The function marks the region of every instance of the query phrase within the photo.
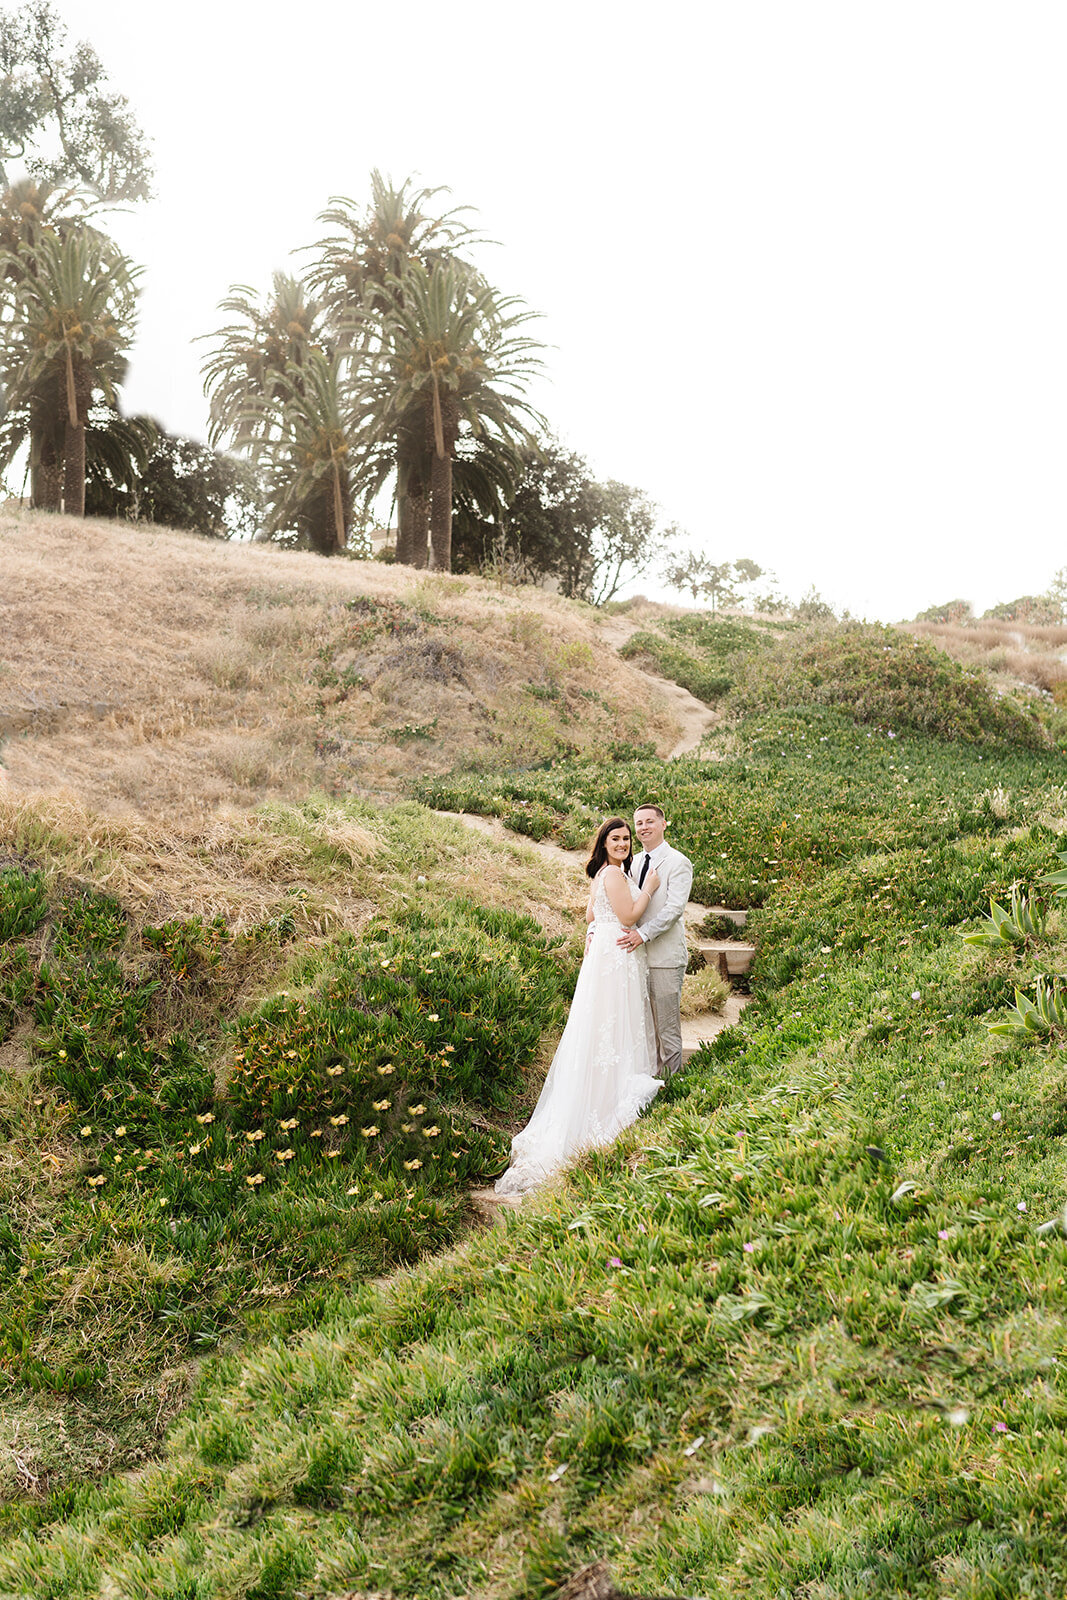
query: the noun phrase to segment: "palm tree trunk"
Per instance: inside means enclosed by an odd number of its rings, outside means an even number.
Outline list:
[[[430,432],[432,441],[429,524],[430,536],[430,565],[433,570],[451,572],[452,502],[452,461],[458,429],[455,400],[449,395],[438,406],[434,387],[435,403]]]
[[[34,509],[57,511],[61,510],[62,469],[57,444],[57,434],[54,419],[44,407],[34,404],[31,408],[29,423],[31,475],[30,479],[31,505]]]
[[[69,515],[83,517],[85,513],[86,439],[86,426],[83,421],[73,425],[68,422],[66,432],[63,484],[63,509]]]
[[[427,568],[431,501],[425,474],[421,466],[409,488],[408,501],[408,520],[410,532],[411,564],[418,569]]]

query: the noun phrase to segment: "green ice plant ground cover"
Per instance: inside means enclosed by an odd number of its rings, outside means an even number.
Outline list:
[[[299,940],[286,916],[242,933],[194,918],[138,928],[108,895],[25,865],[0,871],[0,1044],[19,1027],[33,1030],[33,1067],[0,1083],[0,1399],[9,1432],[21,1441],[18,1479],[8,1462],[0,1480],[0,1529],[22,1520],[11,1490],[55,1483],[151,1452],[186,1377],[180,1366],[250,1328],[298,1326],[359,1280],[451,1243],[470,1225],[469,1186],[505,1163],[511,1122],[542,1035],[560,1022],[573,959],[531,919],[456,899],[402,908],[372,921],[361,935]],[[249,987],[265,998],[238,1002]]]
[[[0,1560],[0,1594],[316,1600],[368,1591],[405,1597],[546,1596],[583,1560],[606,1555],[624,1589],[675,1594],[1060,1596],[1067,1578],[1065,1347],[1067,1241],[1058,1223],[1067,1195],[1067,1069],[1062,1050],[994,1041],[984,1025],[1039,973],[1063,968],[1065,939],[1056,903],[1037,946],[991,953],[960,938],[1016,880],[1030,887],[1054,865],[1067,833],[1067,764],[1059,756],[873,737],[825,711],[752,723],[731,761],[528,775],[522,780],[565,836],[653,780],[707,882],[727,836],[759,910],[755,1007],[699,1056],[639,1127],[541,1199],[457,1251],[337,1300],[317,1326],[210,1365],[159,1466],[22,1506]]]

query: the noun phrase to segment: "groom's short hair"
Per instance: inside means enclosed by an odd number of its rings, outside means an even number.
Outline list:
[[[641,810],[651,810],[657,814],[661,819],[666,820],[664,811],[658,804],[651,802],[646,802],[639,805],[635,808],[635,814]]]

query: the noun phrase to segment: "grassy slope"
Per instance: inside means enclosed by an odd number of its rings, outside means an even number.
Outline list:
[[[406,1596],[544,1595],[585,1557],[606,1553],[625,1587],[670,1593],[1060,1595],[1067,1577],[1062,1386],[1067,1240],[1033,1225],[1061,1211],[1066,1188],[1063,1049],[993,1044],[981,1022],[1038,972],[1063,966],[1063,926],[1054,911],[1043,943],[999,958],[963,946],[958,930],[1017,879],[1032,883],[1067,843],[1064,757],[870,733],[823,709],[750,724],[725,761],[662,767],[582,768],[512,780],[566,832],[621,787],[657,785],[706,882],[727,870],[759,905],[758,1001],[619,1145],[487,1236],[343,1301],[316,1329],[210,1368],[160,1467],[24,1508],[25,1533],[0,1560],[0,1589],[16,1593],[283,1597],[377,1591]],[[506,810],[490,780],[483,804]]]
[[[976,954],[957,935],[989,895],[1047,870],[1067,838],[1063,755],[1004,747],[985,702],[971,747],[859,727],[820,706],[753,720],[704,762],[584,764],[549,771],[445,778],[423,790],[432,801],[498,813],[527,833],[584,840],[593,814],[654,790],[663,797],[706,896],[752,905],[761,948],[754,1007],[617,1147],[494,1231],[377,1284],[358,1281],[458,1238],[468,1215],[463,1186],[499,1157],[568,976],[535,925],[494,913],[519,899],[553,933],[566,930],[573,884],[409,805],[387,810],[321,801],[169,829],[93,816],[71,800],[6,801],[1,1001],[6,1232],[0,1238],[7,1486],[0,1594],[206,1597],[545,1595],[584,1558],[607,1553],[627,1588],[682,1593],[1060,1594],[1067,1567],[1061,1506],[1064,1238],[1032,1229],[1065,1195],[1063,1051],[991,1044],[981,1018],[1064,959],[1056,913],[1042,943],[1007,957]],[[206,1366],[158,1465],[95,1482],[100,1469],[150,1453],[190,1378],[190,1357],[246,1326],[250,1347]],[[417,616],[385,595],[346,613],[382,649]],[[910,685],[917,726],[930,726],[941,666]],[[438,579],[437,611],[470,595]]]
[[[217,543],[163,530],[6,511],[0,518],[0,563],[4,576],[0,672],[0,779],[20,791],[70,789],[98,808],[172,820],[272,798],[300,798],[310,790],[396,797],[407,777],[469,762],[535,761],[632,741],[670,750],[678,728],[666,700],[604,641],[598,613],[539,591],[501,589],[477,578],[446,578],[376,563],[335,561],[263,547]]]
[[[192,1361],[250,1327],[297,1325],[355,1282],[455,1240],[471,1223],[467,1187],[502,1160],[545,1029],[556,1025],[574,956],[564,940],[579,889],[558,870],[407,804],[387,809],[320,800],[183,832],[99,819],[71,802],[0,801],[0,1406],[10,1453],[0,1460],[0,1497],[41,1491],[150,1453],[188,1389]],[[518,901],[541,920],[513,914]]]

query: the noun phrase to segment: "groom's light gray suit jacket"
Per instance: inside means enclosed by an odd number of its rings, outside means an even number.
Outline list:
[[[689,859],[665,841],[650,853],[650,866],[656,868],[660,882],[637,926],[646,944],[648,965],[657,968],[685,968],[688,957],[684,928],[684,912],[692,887],[693,867]],[[631,878],[637,883],[644,858],[642,853],[634,858],[631,869]]]

